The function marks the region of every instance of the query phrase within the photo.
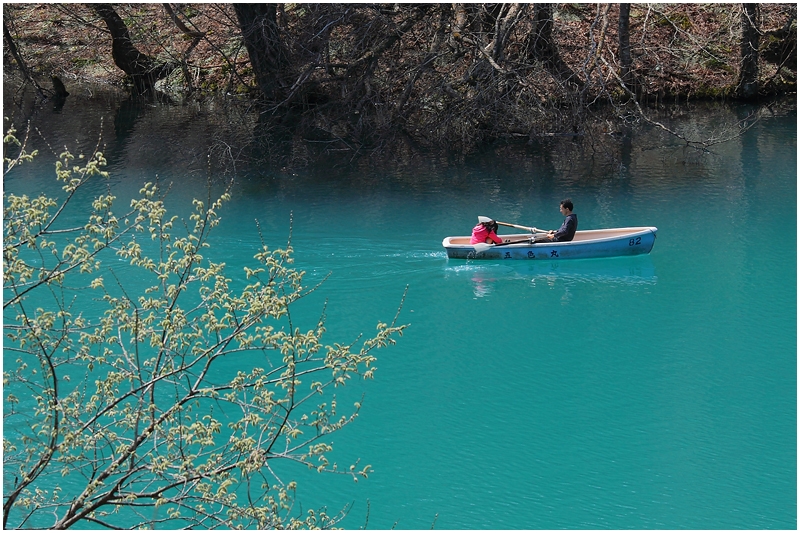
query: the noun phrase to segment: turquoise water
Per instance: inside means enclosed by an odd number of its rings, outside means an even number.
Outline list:
[[[246,173],[240,176],[213,242],[233,273],[248,263],[259,241],[255,218],[272,247],[286,244],[291,216],[296,263],[312,282],[331,274],[323,287],[299,303],[294,319],[310,328],[327,300],[328,343],[349,341],[393,317],[407,287],[408,293],[398,320],[411,325],[396,346],[378,353],[376,380],[356,383],[340,393],[343,399],[365,399],[358,422],[335,436],[331,462],[371,464],[375,473],[356,484],[351,479],[288,469],[299,482],[296,509],[352,507],[343,524],[346,528],[454,529],[795,529],[797,524],[797,218],[796,115],[766,119],[741,138],[699,154],[653,132],[639,140],[624,167],[601,172],[589,153],[545,161],[539,154],[488,155],[452,165],[435,162],[388,172],[326,169],[289,173]],[[467,235],[480,214],[508,222],[554,229],[561,224],[558,203],[571,196],[581,229],[641,225],[660,228],[650,256],[554,262],[448,260],[440,244],[445,235]],[[175,183],[170,202],[180,205],[196,193],[203,178],[145,165],[133,169],[121,155],[112,165],[113,185],[130,194],[154,172]],[[6,190],[36,189],[43,171],[30,171],[26,179],[6,181]]]

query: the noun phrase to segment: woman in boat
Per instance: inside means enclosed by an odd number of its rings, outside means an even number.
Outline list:
[[[489,244],[493,242],[496,244],[502,244],[502,239],[497,236],[498,224],[493,220],[486,217],[482,217],[478,217],[479,222],[473,229],[470,244],[484,243]]]
[[[572,241],[577,230],[577,215],[572,213],[573,205],[572,200],[568,198],[560,202],[559,211],[566,217],[559,230],[550,230],[545,236],[536,238],[534,243],[547,242],[565,242]]]

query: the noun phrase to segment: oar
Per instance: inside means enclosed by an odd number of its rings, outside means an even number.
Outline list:
[[[539,232],[543,232],[543,230],[540,230],[534,227],[530,227],[519,225],[508,223],[498,221],[494,221],[499,225],[502,225],[512,227],[529,231],[532,233]],[[488,217],[484,217],[478,216],[480,222],[484,221],[484,218],[486,221],[493,220]]]
[[[539,232],[543,231],[534,227],[530,227],[514,224],[497,221],[497,224],[529,231],[532,233]]]
[[[489,250],[493,248],[512,244],[525,243],[529,243],[531,239],[527,239],[521,240],[516,241],[506,242],[499,244],[475,243],[477,244],[472,245],[477,253],[481,253]]]

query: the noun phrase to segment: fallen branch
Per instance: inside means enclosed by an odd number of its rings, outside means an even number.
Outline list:
[[[608,63],[605,58],[601,56],[601,60],[609,70],[618,82],[620,86],[630,97],[638,112],[638,115],[646,122],[685,142],[689,146],[706,151],[711,146],[729,141],[740,136],[754,126],[760,120],[760,116],[748,124],[747,122],[758,113],[757,111],[750,114],[739,122],[740,126],[743,123],[747,125],[739,127],[736,133],[730,136],[721,138],[713,138],[705,140],[697,140],[689,139],[684,135],[671,129],[662,123],[653,119],[649,118],[642,108],[632,90],[626,85],[613,66]]]

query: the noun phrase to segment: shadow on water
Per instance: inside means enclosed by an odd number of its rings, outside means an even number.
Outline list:
[[[52,166],[53,159],[66,148],[75,154],[88,154],[98,147],[103,152],[116,179],[134,178],[137,183],[142,183],[144,175],[151,180],[154,167],[166,179],[207,182],[209,176],[223,182],[237,172],[238,146],[251,135],[253,120],[236,101],[222,98],[201,102],[179,102],[162,93],[149,98],[133,97],[125,91],[111,87],[82,84],[70,86],[70,96],[44,103],[29,88],[16,89],[12,82],[5,80],[3,98],[4,113],[7,129],[13,123],[19,133],[30,123],[31,131],[28,148],[40,150],[40,157],[33,164]]]
[[[196,174],[204,180],[211,175],[234,177],[247,188],[276,187],[299,172],[312,183],[334,180],[339,187],[356,187],[389,181],[405,186],[469,187],[475,173],[501,174],[519,179],[515,187],[553,194],[588,186],[595,187],[612,178],[618,187],[635,189],[635,168],[645,160],[660,159],[667,165],[704,163],[705,156],[686,149],[685,143],[649,126],[624,127],[623,131],[607,132],[599,123],[580,139],[534,138],[518,141],[499,140],[475,154],[406,152],[329,150],[313,133],[298,131],[290,115],[277,123],[258,113],[249,100],[230,96],[210,97],[204,101],[173,101],[167,96],[144,101],[116,88],[76,84],[70,86],[70,97],[43,106],[34,93],[9,79],[4,80],[4,113],[19,128],[30,120],[48,141],[32,139],[36,149],[49,146],[85,152],[93,148],[102,134],[108,158],[117,169],[141,168],[143,160],[156,161],[162,173],[185,178]],[[660,121],[668,122],[701,113],[722,130],[733,127],[746,112],[742,106],[687,104]],[[557,184],[547,178],[558,173],[564,178]]]

